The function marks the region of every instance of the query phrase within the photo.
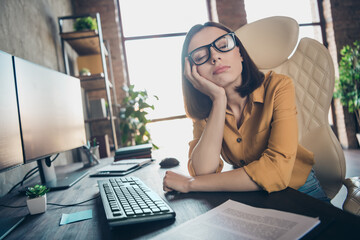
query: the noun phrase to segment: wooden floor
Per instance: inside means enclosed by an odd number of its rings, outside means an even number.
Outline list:
[[[346,178],[360,176],[360,149],[348,149],[344,151],[346,162]],[[347,193],[346,187],[344,185],[336,196],[331,202],[333,205],[339,208],[342,208],[342,205],[346,197]]]

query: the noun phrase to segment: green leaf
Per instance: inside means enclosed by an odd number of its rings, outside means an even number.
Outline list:
[[[124,86],[123,89],[126,94],[122,101],[121,107],[119,115],[120,119],[120,125],[121,142],[123,146],[130,146],[134,140],[136,144],[145,143],[151,141],[150,133],[146,130],[146,125],[149,121],[146,116],[148,113],[147,109],[155,109],[154,105],[147,104],[148,94],[146,90],[136,91],[134,85],[127,86],[129,87]],[[154,97],[158,100],[158,97]]]
[[[360,108],[360,96],[359,92],[360,84],[360,41],[355,41],[352,46],[348,45],[344,46],[340,52],[342,56],[339,65],[339,77],[337,80],[336,78],[334,97],[339,98],[341,102],[344,106],[348,108],[349,112],[353,112]]]
[[[39,197],[44,195],[48,192],[49,192],[50,188],[49,190],[46,186],[40,185],[36,185],[33,187],[28,187],[26,191],[26,195],[30,198],[34,198]]]

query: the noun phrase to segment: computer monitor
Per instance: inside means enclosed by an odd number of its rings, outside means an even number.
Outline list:
[[[4,52],[0,51],[0,173],[13,167],[21,165],[23,162],[23,156],[19,123],[18,109],[17,105],[16,96],[16,90],[15,85],[13,64],[12,60],[12,56]]]
[[[20,165],[23,164],[23,155],[19,122],[18,108],[17,103],[14,72],[12,56],[4,52],[0,51],[0,173]],[[0,215],[0,239],[2,239],[13,229],[25,219],[25,216],[18,216],[7,218],[3,218]]]
[[[67,188],[74,184],[89,172],[81,170],[62,175],[56,174],[53,165],[50,160],[50,156],[86,145],[86,139],[83,112],[81,92],[80,80],[70,76],[44,67],[22,59],[17,57],[13,57],[19,110],[20,123],[22,134],[24,163],[28,163],[33,161],[37,161],[39,166],[41,181],[53,190]]]

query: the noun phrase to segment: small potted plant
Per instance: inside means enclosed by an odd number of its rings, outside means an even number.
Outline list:
[[[99,148],[99,143],[98,143],[96,138],[95,137],[92,139],[92,143],[90,147],[90,151],[93,156],[93,159],[95,155],[95,161],[99,159],[100,159]]]
[[[40,185],[36,185],[33,187],[28,187],[26,191],[26,195],[28,196],[27,202],[27,206],[29,211],[31,215],[42,213],[46,211],[47,205],[46,193],[50,191],[49,190],[46,186]]]
[[[79,72],[80,76],[90,76],[91,74],[90,70],[87,68],[82,68]]]
[[[97,23],[95,18],[88,16],[89,17],[85,17],[77,18],[74,23],[74,30],[77,31],[95,30],[97,30]]]

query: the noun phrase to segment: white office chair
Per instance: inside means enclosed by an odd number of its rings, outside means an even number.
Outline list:
[[[348,190],[347,197],[343,205],[344,210],[360,215],[360,183],[359,178],[344,179],[346,170],[344,153],[338,140],[334,134],[328,122],[328,115],[331,101],[333,94],[335,77],[333,61],[327,49],[317,41],[309,38],[302,38],[298,44],[299,27],[297,22],[293,18],[277,16],[263,19],[257,21],[243,26],[235,31],[255,63],[259,67],[261,71],[266,72],[270,70],[290,76],[294,81],[296,92],[296,100],[298,115],[299,137],[299,143],[314,153],[315,159],[314,170],[325,192],[330,199],[334,198],[344,183]]]

